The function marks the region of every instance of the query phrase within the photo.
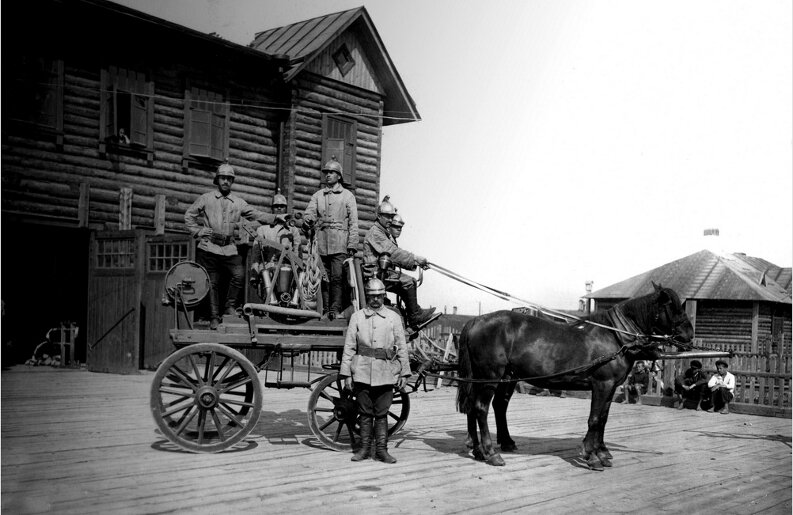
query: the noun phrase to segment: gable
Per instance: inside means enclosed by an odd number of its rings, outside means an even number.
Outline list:
[[[385,93],[366,54],[366,51],[358,37],[354,32],[348,31],[343,33],[316,55],[312,59],[303,70],[314,73],[326,78],[342,82],[381,94]],[[351,66],[345,72],[344,65],[339,62],[349,56]]]

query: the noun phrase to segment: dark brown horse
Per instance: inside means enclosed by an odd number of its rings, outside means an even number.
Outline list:
[[[497,429],[497,441],[502,451],[509,452],[516,448],[507,428],[506,410],[517,380],[523,379],[538,387],[561,390],[591,390],[592,394],[588,431],[583,441],[582,456],[592,470],[600,470],[611,465],[612,456],[604,443],[604,432],[613,395],[617,387],[625,381],[636,360],[656,359],[663,343],[672,345],[689,342],[693,335],[693,328],[676,293],[653,283],[654,293],[622,302],[610,310],[597,312],[575,325],[561,324],[513,311],[499,311],[474,318],[463,327],[460,340],[459,374],[464,380],[458,383],[457,405],[460,412],[467,414],[468,432],[473,444],[474,457],[493,465],[504,465],[503,458],[494,451],[487,423],[488,408],[492,399]],[[481,443],[477,436],[477,423],[481,436]]]

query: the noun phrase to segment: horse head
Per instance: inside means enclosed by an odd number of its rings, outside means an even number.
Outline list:
[[[672,343],[687,343],[692,340],[694,333],[693,327],[684,309],[677,293],[673,290],[652,282],[654,290],[654,303],[656,307],[654,317],[652,324],[652,332],[656,334],[664,334],[672,336]]]

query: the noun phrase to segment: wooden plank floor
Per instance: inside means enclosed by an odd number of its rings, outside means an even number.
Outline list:
[[[585,431],[589,402],[582,399],[516,395],[509,410],[510,426],[519,452],[504,455],[506,467],[491,467],[471,459],[463,446],[465,419],[454,410],[454,387],[411,395],[411,413],[403,433],[391,442],[392,453],[400,462],[390,466],[376,462],[350,463],[350,454],[328,451],[316,445],[306,423],[307,390],[265,390],[262,419],[240,447],[215,455],[183,453],[158,435],[147,404],[153,372],[130,376],[91,373],[85,371],[18,366],[2,373],[2,508],[4,513],[350,513],[366,507],[378,513],[705,513],[791,513],[791,420],[735,414],[723,415],[658,407],[614,404],[605,438],[614,455],[614,467],[603,472],[590,472],[577,461],[578,448]]]

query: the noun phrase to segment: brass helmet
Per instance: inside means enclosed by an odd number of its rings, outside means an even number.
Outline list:
[[[219,176],[228,176],[235,179],[235,173],[234,169],[231,165],[227,163],[222,163],[224,164],[219,165],[216,171],[215,176],[212,182],[217,185]]]
[[[385,294],[386,292],[384,283],[380,280],[376,278],[372,278],[365,283],[364,290],[366,295],[376,295]]]
[[[383,201],[378,205],[377,210],[377,216],[392,216],[396,214],[396,209],[389,200],[390,198],[387,194],[383,199]]]
[[[397,212],[393,217],[391,221],[391,227],[394,227],[399,228],[403,227],[405,223],[402,217]]]
[[[287,201],[285,196],[280,193],[280,189],[278,189],[272,200],[272,207],[274,208],[279,206],[286,207],[287,205]]]
[[[325,163],[322,168],[322,172],[332,171],[336,172],[339,176],[339,181],[344,183],[344,177],[342,165],[336,160],[336,156],[334,155]]]

